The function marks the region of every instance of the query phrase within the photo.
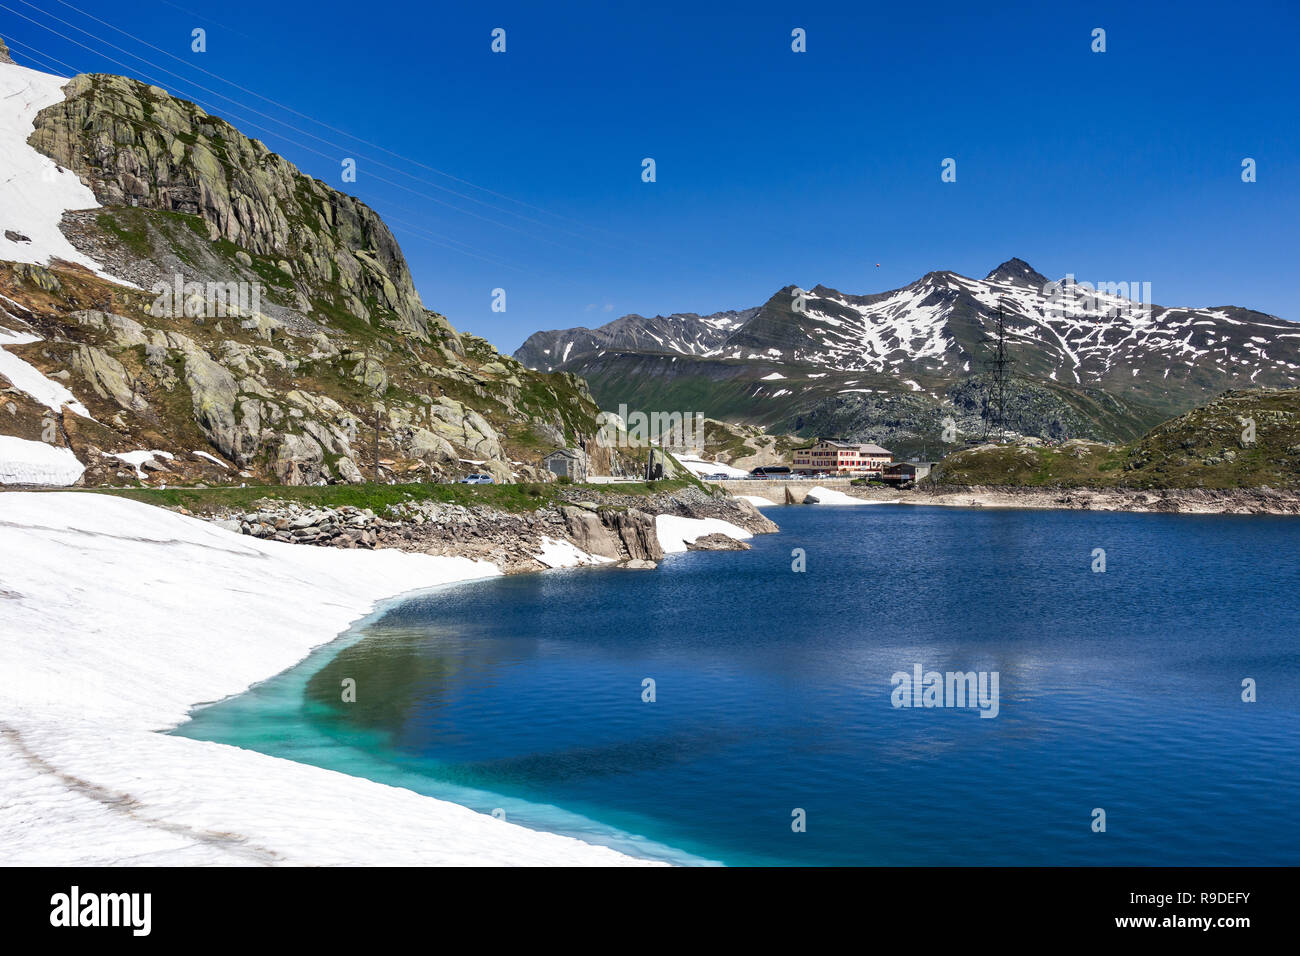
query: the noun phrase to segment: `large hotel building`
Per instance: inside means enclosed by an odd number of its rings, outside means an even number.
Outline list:
[[[793,471],[799,473],[823,473],[835,475],[880,475],[886,465],[892,462],[892,453],[879,445],[847,442],[832,440],[822,440],[809,447],[793,451]]]

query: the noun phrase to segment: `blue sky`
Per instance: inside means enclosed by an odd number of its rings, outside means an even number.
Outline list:
[[[492,3],[340,2],[0,0],[0,29],[18,62],[39,67],[54,58],[80,71],[127,72],[203,104],[327,183],[359,196],[383,214],[403,245],[425,305],[509,351],[535,329],[600,324],[625,313],[706,312],[759,305],[782,286],[825,284],[852,293],[883,292],[940,268],[978,277],[1014,255],[1053,278],[1072,271],[1080,281],[1149,281],[1160,305],[1243,305],[1300,321],[1297,258],[1300,242],[1300,82],[1293,64],[1300,6],[1282,1],[1246,4],[1018,3]],[[191,30],[207,29],[207,52],[191,52]],[[807,31],[807,53],[791,52],[791,29]],[[340,181],[344,157],[357,159],[357,182]],[[1257,160],[1257,183],[1240,181],[1245,156]],[[506,29],[506,53],[491,53],[491,30]],[[941,161],[957,160],[957,182],[941,183]],[[655,158],[657,182],[640,180],[644,157]],[[491,311],[494,288],[506,289],[506,313]],[[1096,27],[1106,29],[1106,53],[1090,51]]]

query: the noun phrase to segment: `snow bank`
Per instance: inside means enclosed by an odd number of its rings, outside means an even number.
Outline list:
[[[70,449],[49,444],[44,442],[28,440],[12,436],[0,435],[0,485],[33,485],[66,486],[76,483],[84,471],[84,467]]]
[[[543,536],[541,553],[534,556],[536,560],[550,568],[565,568],[612,563],[612,559],[591,554],[580,549],[570,541]]]
[[[741,540],[751,538],[753,534],[745,529],[720,519],[710,518],[701,519],[669,515],[657,515],[656,520],[656,531],[661,547],[665,553],[678,553],[687,551],[687,544],[703,536],[714,533],[721,533],[734,539]]]
[[[82,265],[105,278],[112,279],[97,262],[75,249],[59,229],[65,211],[100,207],[92,192],[72,171],[65,170],[27,144],[37,112],[64,99],[63,87],[69,80],[12,64],[0,64],[0,183],[0,260],[47,265],[53,257]],[[5,229],[26,237],[28,241],[5,238]]]
[[[750,503],[759,508],[776,506],[777,502],[765,497],[752,495],[738,495],[737,497]]]
[[[864,505],[882,503],[852,496],[839,491],[818,486],[814,486],[806,493],[817,499],[816,504],[827,505]]]
[[[153,733],[183,721],[194,704],[230,696],[297,663],[315,645],[332,639],[379,600],[401,592],[501,573],[489,563],[387,550],[354,551],[262,541],[137,502],[96,493],[0,493],[0,554],[23,557],[0,563],[0,671],[6,678],[0,702],[0,859],[11,865],[84,864],[606,864],[635,862],[615,851],[524,828],[412,792],[215,743]]]

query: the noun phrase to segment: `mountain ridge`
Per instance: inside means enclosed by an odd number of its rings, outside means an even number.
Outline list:
[[[750,316],[738,326],[711,330],[710,346],[700,349],[701,332],[676,313],[691,347],[668,338],[648,345],[634,317],[623,317],[580,340],[567,329],[534,334],[514,354],[528,367],[569,370],[587,379],[602,406],[635,400],[655,409],[690,400],[708,416],[808,434],[836,433],[865,440],[937,441],[944,417],[952,417],[967,438],[982,430],[991,390],[986,367],[1000,311],[1005,325],[1014,381],[1025,399],[1010,428],[1045,438],[1126,439],[1231,387],[1300,385],[1300,324],[1240,307],[1166,307],[1149,303],[1149,288],[1125,283],[1089,285],[1066,278],[1052,283],[1021,258],[1011,258],[995,267],[981,281],[946,270],[931,271],[906,286],[860,296],[819,285],[807,290],[785,285],[757,309],[717,314]],[[897,406],[921,403],[927,408],[877,408],[861,396],[884,394]]]

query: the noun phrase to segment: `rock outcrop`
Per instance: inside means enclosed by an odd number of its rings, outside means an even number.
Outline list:
[[[49,442],[51,434],[83,464],[85,485],[277,482],[292,484],[445,481],[479,470],[499,482],[555,480],[539,460],[556,448],[591,448],[596,473],[616,473],[619,450],[596,448],[597,409],[585,382],[570,373],[535,373],[421,304],[401,249],[383,220],[364,203],[308,176],[225,121],[155,86],[112,75],[79,75],[64,85],[65,99],[38,112],[28,143],[86,182],[102,207],[65,212],[61,228],[70,243],[120,283],[58,259],[47,266],[0,262],[0,321],[40,340],[5,347],[73,394],[52,431],[44,402],[0,378],[0,434]],[[167,475],[124,467],[120,455],[147,449],[173,455]],[[22,189],[46,188],[39,178]]]
[[[613,559],[662,560],[663,552],[657,536],[653,516],[635,509],[585,508],[574,506],[561,506],[560,511],[564,519],[569,538],[576,546],[589,553]]]
[[[560,511],[564,519],[569,538],[577,547],[591,554],[616,560],[621,554],[618,541],[595,511],[572,506],[561,506]]]
[[[720,533],[713,533],[696,539],[687,543],[687,549],[691,551],[737,551],[748,550],[752,547],[748,543]]]
[[[284,283],[302,291],[307,300],[328,297],[351,315],[428,339],[430,321],[416,292],[403,253],[387,226],[367,205],[299,172],[291,163],[194,104],[169,95],[164,89],[121,76],[94,74],[73,77],[63,100],[38,114],[30,144],[86,180],[102,205],[136,207],[201,216],[211,240],[226,240],[252,260],[257,256],[273,262]]]
[[[630,558],[635,559],[656,561],[662,559],[663,553],[655,528],[654,518],[645,512],[634,509],[624,510],[606,510],[601,512],[602,523],[614,533]]]

